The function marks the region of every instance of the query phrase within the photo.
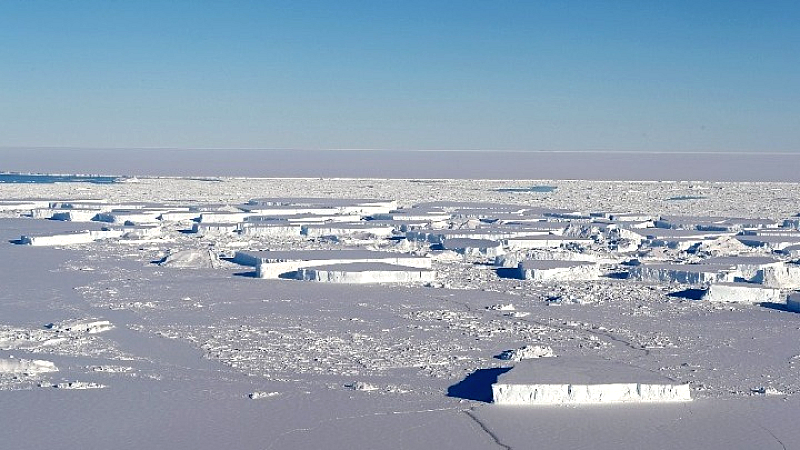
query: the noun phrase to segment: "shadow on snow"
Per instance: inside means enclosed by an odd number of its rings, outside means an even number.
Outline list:
[[[448,397],[462,398],[462,399],[479,401],[488,403],[492,401],[492,394],[491,385],[497,382],[499,376],[512,368],[491,368],[489,369],[479,369],[469,375],[460,382],[449,387],[447,393]]]

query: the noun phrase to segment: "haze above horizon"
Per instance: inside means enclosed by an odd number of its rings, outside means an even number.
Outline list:
[[[120,148],[250,148],[565,151],[718,152],[800,152],[800,27],[800,4],[789,1],[678,1],[658,3],[627,1],[513,2],[433,1],[385,2],[205,2],[9,1],[0,6],[0,148],[61,147]]]

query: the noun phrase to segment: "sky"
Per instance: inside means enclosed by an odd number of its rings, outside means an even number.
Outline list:
[[[452,150],[800,152],[800,1],[640,1],[388,1],[237,1],[7,0],[0,3],[0,147],[376,149]]]

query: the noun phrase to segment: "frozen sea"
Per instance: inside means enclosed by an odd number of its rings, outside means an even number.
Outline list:
[[[441,253],[433,263],[441,278],[436,284],[347,285],[253,278],[251,269],[225,261],[238,250],[380,249],[431,254],[427,245],[404,247],[396,240],[281,239],[188,233],[188,224],[167,224],[163,233],[73,245],[34,247],[13,244],[24,234],[57,234],[101,227],[102,223],[34,219],[14,210],[0,211],[0,395],[0,448],[169,449],[396,449],[400,448],[505,449],[623,448],[800,449],[800,432],[795,419],[800,407],[800,315],[777,305],[713,304],[670,295],[688,286],[605,278],[589,282],[540,283],[499,277],[489,261]],[[564,212],[577,211],[635,212],[664,216],[759,218],[777,223],[800,213],[799,157],[794,155],[456,152],[204,151],[166,150],[124,151],[0,150],[0,171],[49,173],[92,173],[139,177],[131,183],[0,183],[0,201],[14,203],[103,199],[122,208],[232,208],[257,197],[389,198],[404,206],[434,202],[473,202],[489,209],[506,204]],[[556,355],[597,357],[635,366],[691,385],[693,401],[681,404],[508,407],[491,404],[490,381],[511,364],[496,355],[527,345],[549,346]],[[219,255],[223,265],[173,266],[156,264],[179,251]],[[693,256],[666,249],[646,256],[654,261]],[[469,228],[475,222],[465,218],[448,226]]]

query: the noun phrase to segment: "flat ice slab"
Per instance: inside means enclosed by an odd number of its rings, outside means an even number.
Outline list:
[[[712,302],[763,303],[761,302],[779,303],[782,299],[780,289],[769,288],[762,285],[747,283],[737,283],[712,283],[701,299]]]
[[[30,236],[24,235],[20,237],[19,243],[34,246],[56,246],[80,244],[84,244],[106,239],[120,238],[124,233],[122,230],[87,230],[61,234],[37,236]]]
[[[531,236],[505,239],[504,244],[511,249],[534,249],[557,248],[571,244],[578,245],[589,245],[595,242],[591,239],[576,238],[553,235],[541,235],[537,236]]]
[[[57,372],[58,370],[54,363],[49,361],[43,360],[11,359],[0,359],[0,374],[15,374],[20,373],[29,375],[50,372]]]
[[[592,262],[567,261],[557,260],[527,260],[519,263],[518,268],[518,276],[522,279],[526,279],[540,281],[573,281],[594,280],[599,278],[601,273],[598,265]]]
[[[541,405],[586,404],[642,402],[678,402],[691,400],[689,385],[672,380],[649,371],[620,362],[588,358],[560,357],[524,360],[517,363],[512,370],[500,376],[497,383],[492,385],[493,399],[494,403],[505,405]]]
[[[710,283],[714,282],[725,281],[729,279],[730,265],[708,264],[643,264],[629,269],[629,275],[631,279],[642,281],[691,284]]]
[[[257,267],[257,277],[262,278],[279,278],[287,273],[296,271],[303,268],[355,263],[383,263],[421,269],[431,269],[431,258],[393,252],[362,250],[298,250],[296,251],[237,251],[234,258],[235,263]]]
[[[371,283],[429,282],[435,280],[436,272],[432,270],[415,268],[382,263],[348,263],[305,268],[297,270],[297,280],[360,284]]]
[[[502,242],[486,239],[455,238],[451,239],[447,238],[441,244],[445,250],[452,250],[458,253],[466,256],[481,257],[489,257],[494,258],[504,254]]]

